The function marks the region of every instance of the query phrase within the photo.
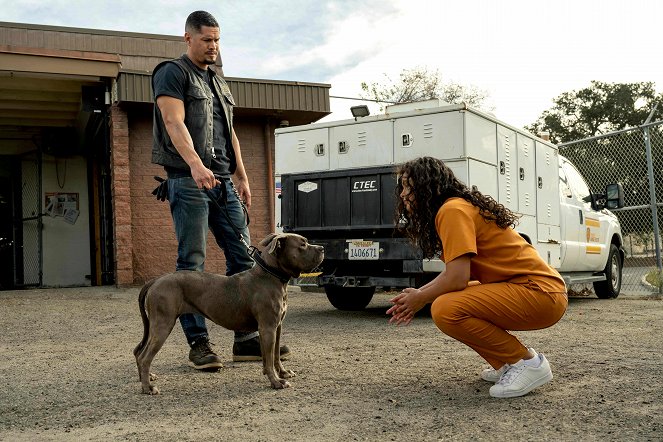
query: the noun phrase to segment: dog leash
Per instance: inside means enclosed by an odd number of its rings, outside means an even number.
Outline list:
[[[255,253],[255,247],[250,246],[246,241],[240,229],[235,224],[227,213],[227,190],[224,182],[221,186],[221,196],[223,208],[214,197],[210,189],[204,189],[209,198],[213,203],[224,215],[240,241],[246,248],[249,252],[249,256],[255,261],[254,255]],[[250,223],[250,219],[248,212],[244,203],[239,196],[237,191],[233,185],[233,190],[243,210],[246,222],[246,226],[248,227]],[[223,178],[219,179],[223,181]]]
[[[256,249],[249,246],[240,229],[235,224],[228,214],[227,211],[227,190],[224,182],[221,186],[221,197],[224,208],[219,204],[217,199],[212,194],[210,189],[204,189],[211,202],[223,213],[239,240],[246,248],[250,257],[255,260],[254,255]],[[168,197],[168,179],[164,179],[158,176],[154,176],[154,179],[158,181],[159,185],[152,192],[158,200],[165,201]],[[233,184],[232,188],[242,208],[246,222],[246,227],[248,227],[250,223],[250,219],[247,208],[241,199],[236,189]],[[223,181],[225,178],[214,175],[219,181]]]

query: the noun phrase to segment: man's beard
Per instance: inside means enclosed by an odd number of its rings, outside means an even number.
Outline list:
[[[204,64],[209,65],[213,65],[215,64],[215,60],[209,59],[205,59],[204,62]]]

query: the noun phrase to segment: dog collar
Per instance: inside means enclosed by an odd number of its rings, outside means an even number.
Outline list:
[[[280,269],[268,266],[261,257],[260,251],[252,255],[255,261],[263,270],[279,279],[283,283],[287,283],[290,281],[291,275],[288,274],[280,270]]]

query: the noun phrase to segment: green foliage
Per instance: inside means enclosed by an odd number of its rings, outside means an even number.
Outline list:
[[[386,82],[382,83],[375,82],[371,83],[361,82],[362,97],[374,100],[381,104],[381,110],[383,110],[382,104],[403,103],[419,101],[438,98],[452,104],[464,102],[470,106],[489,112],[494,109],[486,104],[488,93],[473,86],[466,86],[452,82],[444,83],[439,70],[430,71],[425,67],[417,67],[412,69],[403,69],[399,75],[398,80],[394,81],[385,74]]]
[[[606,83],[598,81],[592,81],[590,86],[583,89],[563,93],[553,100],[554,106],[543,112],[539,119],[524,129],[536,134],[542,131],[549,131],[553,143],[561,143],[573,141],[641,125],[646,119],[657,101],[661,103],[652,121],[660,120],[663,116],[663,94],[656,95],[655,87],[653,82],[630,83]]]
[[[663,275],[660,271],[656,269],[657,270],[653,270],[646,274],[645,278],[648,283],[657,288],[660,290],[663,288]]]

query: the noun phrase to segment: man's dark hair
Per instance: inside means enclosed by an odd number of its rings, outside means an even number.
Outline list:
[[[199,33],[202,26],[213,27],[219,28],[219,25],[215,18],[209,12],[203,11],[193,11],[187,18],[185,25],[185,31],[191,34],[195,32]]]

